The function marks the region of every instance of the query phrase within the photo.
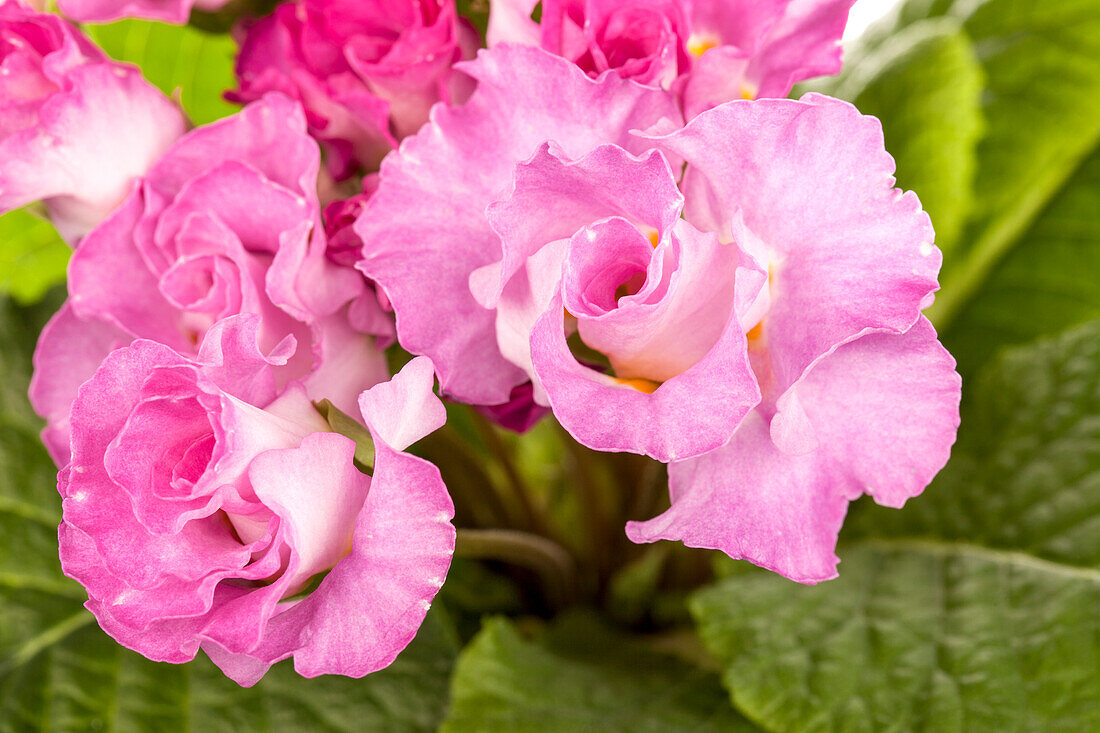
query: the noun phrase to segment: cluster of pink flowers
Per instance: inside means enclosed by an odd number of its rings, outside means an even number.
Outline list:
[[[297,0],[239,25],[239,114],[189,131],[177,107],[130,68],[109,61],[67,21],[0,1],[0,212],[41,199],[75,248],[69,271],[69,299],[40,337],[30,398],[47,423],[44,438],[60,469],[62,567],[89,590],[89,607],[110,635],[154,660],[186,661],[201,647],[233,680],[253,685],[273,662],[292,656],[300,673],[362,675],[387,665],[413,637],[447,572],[454,547],[453,505],[435,467],[403,450],[444,423],[446,414],[432,387],[520,432],[549,413],[580,443],[597,451],[633,452],[669,465],[671,509],[625,528],[635,543],[668,539],[719,550],[809,584],[836,576],[836,540],[849,502],[864,494],[895,508],[922,491],[948,458],[958,423],[960,378],[923,312],[933,301],[941,257],[916,195],[897,190],[879,123],[845,102],[815,94],[785,100],[795,82],[840,70],[840,41],[851,0],[493,0],[485,50],[451,0]],[[134,15],[183,22],[192,8],[186,0],[65,0],[60,10],[80,21]],[[373,461],[314,407],[324,399],[361,423],[373,442]],[[391,379],[384,351],[394,340],[416,357]]]

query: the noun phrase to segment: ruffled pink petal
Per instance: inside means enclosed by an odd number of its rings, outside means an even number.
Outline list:
[[[692,45],[705,50],[684,80],[683,93],[685,116],[690,119],[707,109],[735,99],[786,97],[795,83],[820,75],[838,73],[841,66],[841,40],[853,0],[704,0],[693,3]]]
[[[106,217],[128,194],[132,185],[184,131],[185,121],[178,107],[141,77],[139,70],[105,62],[77,67],[67,73],[66,90],[49,97],[39,110],[39,124],[0,140],[0,211],[7,211],[41,199],[46,201],[55,225],[68,241],[75,242]]]
[[[673,228],[670,241],[654,250],[639,234],[635,242],[641,266],[637,276],[646,277],[650,258],[665,259],[664,270],[671,270],[660,289],[641,288],[635,293],[616,298],[618,286],[627,280],[621,276],[610,285],[611,306],[602,312],[584,313],[573,296],[582,286],[590,290],[599,284],[579,273],[578,255],[601,241],[594,226],[590,231],[597,237],[591,242],[578,236],[584,245],[573,247],[566,264],[563,294],[566,309],[578,318],[578,332],[587,345],[608,356],[618,376],[663,382],[687,370],[709,352],[720,337],[730,319],[740,319],[735,298],[737,289],[754,283],[757,290],[763,283],[763,273],[746,261],[737,246],[722,244],[715,235],[702,233],[682,220]],[[611,252],[601,247],[596,257],[612,259]],[[622,264],[626,258],[615,258]]]
[[[85,237],[69,263],[69,303],[75,314],[82,318],[107,320],[126,332],[154,338],[177,350],[184,351],[192,349],[196,343],[180,322],[178,310],[161,295],[157,276],[149,268],[134,244],[134,232],[141,219],[144,202],[142,193],[136,190],[117,211]]]
[[[230,653],[205,643],[203,647],[225,674],[244,686],[255,684],[270,665],[293,654],[297,673],[310,678],[325,673],[360,677],[389,665],[414,637],[448,571],[454,547],[453,506],[436,468],[422,459],[393,451],[379,440],[375,471],[364,507],[357,519],[351,553],[332,569],[315,591],[271,620],[262,643],[247,655]]]
[[[434,108],[431,122],[383,164],[380,187],[355,226],[366,245],[359,268],[381,286],[397,312],[399,340],[407,350],[433,358],[444,391],[470,403],[497,404],[507,401],[513,387],[528,378],[501,355],[496,343],[493,314],[479,305],[469,291],[470,273],[501,258],[500,240],[484,218],[485,207],[499,196],[501,186],[510,179],[516,163],[529,159],[546,140],[553,140],[567,156],[577,158],[599,144],[614,143],[634,153],[648,147],[628,134],[631,129],[649,129],[664,121],[680,119],[672,96],[611,77],[595,82],[567,61],[534,48],[504,45],[480,54],[478,60],[459,67],[479,81],[479,87],[464,107]]]
[[[221,8],[229,0],[59,0],[58,6],[62,13],[80,22],[108,22],[126,18],[139,18],[163,21],[167,23],[180,24],[186,23],[194,6],[209,12]]]
[[[64,466],[69,461],[70,409],[80,385],[92,376],[108,353],[130,343],[131,336],[110,323],[94,318],[85,320],[75,314],[70,303],[66,303],[45,327],[39,337],[34,356],[34,369],[29,392],[30,401],[36,412],[46,420],[47,424],[42,433],[42,438],[51,456],[58,466]]]
[[[947,461],[959,422],[960,379],[950,356],[937,341],[934,329],[923,316],[906,334],[872,333],[843,346],[819,362],[786,396],[797,395],[798,408],[794,416],[779,412],[769,425],[759,411],[748,417],[729,444],[705,456],[669,466],[672,508],[652,520],[627,524],[627,534],[635,543],[674,538],[694,547],[718,549],[780,573],[799,582],[819,582],[836,576],[835,543],[849,501],[866,492],[882,505],[897,507],[922,491]],[[776,446],[777,420],[801,420],[816,439],[816,449],[795,456]]]
[[[757,98],[786,97],[795,83],[818,76],[838,73],[841,68],[841,41],[847,21],[849,10],[856,0],[792,0],[755,52],[746,74],[747,81],[755,88]]]
[[[138,339],[130,347],[112,352],[89,381],[80,388],[72,409],[72,458],[59,489],[63,498],[64,522],[93,537],[105,567],[131,588],[146,589],[157,587],[170,575],[184,580],[194,580],[213,570],[243,566],[248,560],[249,550],[238,543],[224,524],[193,521],[176,535],[151,535],[134,517],[128,495],[114,484],[102,462],[110,444],[120,432],[136,404],[146,378],[157,368],[187,365],[186,360],[162,345]],[[155,556],[159,562],[151,565],[145,560]]]
[[[197,361],[202,364],[202,374],[222,391],[238,399],[254,405],[267,405],[277,396],[277,390],[271,367],[285,365],[297,346],[291,335],[269,350],[265,349],[262,343],[264,323],[262,318],[254,314],[241,314],[218,320],[205,334],[198,350]]]
[[[579,442],[596,450],[632,452],[647,455],[663,462],[680,460],[710,451],[726,443],[743,418],[760,401],[760,393],[749,365],[744,332],[736,318],[730,318],[718,341],[708,353],[691,368],[663,383],[650,394],[578,363],[570,351],[565,334],[562,302],[557,296],[531,333],[533,364],[558,421]]]
[[[637,157],[615,145],[600,145],[577,160],[562,160],[561,152],[543,143],[531,159],[516,166],[510,195],[489,205],[486,214],[490,224],[500,238],[503,253],[498,278],[482,293],[472,284],[476,297],[487,307],[495,307],[505,285],[524,265],[526,260],[549,242],[571,237],[583,226],[608,216],[619,216],[663,234],[679,218],[683,202],[668,162],[658,151],[650,151]]]
[[[771,441],[766,421],[756,412],[747,416],[732,441],[711,453],[669,466],[672,508],[652,520],[627,523],[627,536],[638,544],[666,539],[682,541],[687,546],[719,550],[736,559],[744,559],[799,582],[814,583],[836,577],[835,543],[850,500],[856,497],[850,485],[829,471],[816,454],[793,456],[780,452]]]
[[[287,571],[287,588],[292,591],[317,573],[335,566],[350,550],[354,527],[371,483],[371,478],[360,472],[353,464],[354,442],[336,433],[318,432],[306,436],[298,447],[266,451],[255,457],[249,468],[249,478],[259,500],[281,518],[296,563]]]
[[[153,189],[170,201],[188,182],[208,172],[212,161],[239,161],[262,173],[267,179],[305,198],[307,202],[316,205],[316,185],[320,156],[316,143],[307,135],[304,114],[300,105],[282,94],[270,93],[246,107],[239,113],[195,129],[178,141],[149,173],[148,180]]]
[[[818,95],[808,95],[800,101],[768,100],[729,103],[699,115],[682,130],[658,140],[657,145],[687,159],[688,168],[682,188],[687,199],[685,217],[702,230],[720,232],[725,240],[734,237],[732,226],[738,216],[765,251],[753,255],[769,268],[771,304],[760,327],[778,394],[795,382],[816,359],[870,330],[905,331],[915,323],[922,308],[936,288],[941,255],[933,243],[934,231],[916,196],[894,188],[894,161],[885,151],[879,121],[862,115],[849,104]]]

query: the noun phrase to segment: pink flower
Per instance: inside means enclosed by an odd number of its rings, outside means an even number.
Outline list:
[[[323,216],[328,245],[326,256],[333,262],[343,267],[353,267],[361,255],[363,243],[352,227],[377,186],[377,176],[373,174],[363,177],[363,192],[346,199],[334,201],[324,208]],[[386,298],[371,285],[364,289],[362,293],[348,308],[348,319],[355,330],[375,336],[379,348],[383,350],[394,343],[396,335],[391,306]]]
[[[0,214],[39,200],[45,201],[55,226],[72,244],[112,212],[129,192],[135,178],[140,177],[159,156],[185,129],[185,121],[178,107],[144,79],[136,68],[112,63],[75,28],[55,15],[36,13],[16,0],[0,0],[0,161]]]
[[[415,132],[427,120],[430,107],[437,102],[456,103],[465,99],[473,85],[468,78],[452,69],[453,62],[472,56],[478,45],[476,32],[457,14],[453,0],[305,0],[280,4],[273,14],[246,27],[237,66],[241,89],[230,96],[246,102],[274,89],[300,99],[307,110],[311,133],[326,146],[326,164],[336,178],[347,178],[359,168],[374,169],[383,156],[404,137]]]
[[[921,310],[931,304],[941,258],[930,223],[915,195],[893,188],[893,161],[883,148],[882,131],[876,119],[860,116],[849,104],[809,94],[803,101],[734,102],[702,114],[685,128],[655,142],[667,154],[687,162],[683,188],[688,222],[743,244],[769,277],[750,313],[749,355],[763,398],[727,444],[710,454],[670,466],[671,509],[652,521],[628,524],[628,536],[639,542],[678,538],[691,546],[719,549],[805,583],[836,577],[835,545],[848,502],[865,493],[884,506],[899,507],[922,491],[948,459],[959,422],[960,377]]]
[[[865,491],[891,507],[920,492],[946,461],[958,421],[959,378],[921,312],[932,300],[940,263],[930,222],[913,194],[896,190],[879,123],[845,103],[817,95],[794,100],[733,101],[703,113],[685,127],[662,135],[639,131],[661,123],[659,93],[609,75],[592,81],[574,66],[534,49],[504,46],[486,53],[469,69],[481,83],[465,108],[447,111],[385,163],[378,190],[356,226],[366,246],[360,267],[388,293],[397,312],[399,337],[407,349],[433,356],[444,390],[470,402],[500,403],[514,385],[533,379],[535,395],[579,442],[599,450],[637,452],[671,463],[673,508],[666,516],[629,528],[636,542],[669,537],[753,560],[799,580],[819,580],[836,571],[832,549],[847,502]],[[466,174],[472,149],[481,176],[473,185]],[[524,120],[526,136],[508,129],[502,119]],[[599,124],[617,121],[618,139]]]
[[[352,326],[348,311],[369,290],[361,274],[328,259],[316,191],[320,151],[306,133],[304,116],[297,103],[274,93],[234,116],[188,132],[162,158],[116,212],[86,237],[69,265],[69,300],[42,332],[36,353],[30,399],[48,424],[43,438],[58,463],[63,465],[68,449],[68,410],[78,386],[89,377],[106,354],[136,338],[149,338],[184,354],[194,354],[207,329],[219,319],[243,312],[262,315],[261,347],[268,350],[292,334],[300,347],[275,373],[280,383],[301,379],[314,399],[328,398],[345,411],[354,410],[356,395],[387,376],[385,361],[374,340]]]
[[[708,108],[732,99],[786,96],[796,82],[819,75],[837,73],[840,68],[840,41],[853,0],[543,0],[540,23],[530,19],[538,0],[494,0],[488,34],[489,46],[505,42],[535,45],[571,60],[592,76],[611,71],[642,83],[676,88],[682,95],[688,119]]]
[[[461,67],[480,82],[477,90],[463,107],[438,108],[433,121],[383,163],[379,187],[355,225],[365,246],[359,268],[378,284],[398,315],[398,339],[408,351],[431,356],[444,392],[472,404],[496,405],[510,401],[513,388],[532,378],[521,365],[522,355],[506,356],[497,341],[497,314],[478,303],[469,287],[472,272],[501,260],[501,239],[485,217],[485,208],[508,190],[516,164],[533,156],[546,139],[553,139],[570,154],[579,157],[600,144],[614,143],[639,153],[651,145],[630,130],[665,129],[681,124],[675,101],[669,94],[612,76],[595,82],[566,61],[531,47],[506,46],[480,53],[478,60]]]
[[[230,0],[58,0],[58,6],[62,13],[80,22],[107,22],[125,18],[140,18],[163,21],[174,24],[186,24],[193,8],[208,12],[216,11],[225,5]]]
[[[285,361],[294,345],[291,339],[266,356],[256,347],[261,328],[256,316],[236,316],[213,325],[193,360],[153,341],[139,340],[111,354],[79,393],[73,407],[73,460],[58,476],[64,511],[59,534],[63,570],[88,589],[88,607],[114,639],[154,660],[178,663],[192,659],[201,646],[226,674],[246,687],[256,683],[272,663],[293,656],[296,670],[307,678],[328,672],[358,677],[387,666],[414,636],[448,570],[454,546],[453,506],[435,466],[401,451],[445,422],[445,410],[432,393],[432,368],[426,359],[413,360],[391,381],[365,391],[359,401],[376,450],[372,477],[354,466],[355,442],[331,431],[296,383],[277,395],[272,367]]]
[[[691,66],[686,41],[690,33],[689,3],[684,0],[543,0],[541,21],[537,24],[530,18],[538,0],[499,0],[492,3],[488,39],[490,46],[503,42],[523,43],[540,46],[575,63],[593,77],[610,70],[642,83],[667,87]]]

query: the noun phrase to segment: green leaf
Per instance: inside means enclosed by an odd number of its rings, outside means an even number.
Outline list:
[[[288,661],[275,665],[255,688],[240,689],[203,656],[183,666],[152,662],[117,645],[97,628],[91,615],[77,606],[77,612],[45,626],[22,646],[28,651],[2,659],[12,669],[0,671],[0,731],[100,730],[105,731],[187,731],[216,732],[317,730],[358,732],[363,730],[425,732],[437,730],[446,702],[446,687],[456,649],[453,635],[437,612],[430,613],[417,638],[390,667],[360,680],[337,676],[306,679],[297,675]],[[7,624],[10,612],[7,604],[0,606],[0,618]]]
[[[972,384],[970,400],[964,409],[959,441],[949,465],[921,496],[911,500],[902,511],[885,509],[861,500],[846,523],[844,537],[875,536],[935,536],[1024,551],[1050,560],[1100,569],[1100,321],[1094,321],[1055,338],[1007,351]]]
[[[945,261],[942,291],[929,316],[946,326],[968,300],[976,296],[992,267],[1016,246],[1038,216],[1100,140],[1100,0],[986,0],[979,2],[957,0],[949,13],[963,21],[966,32],[973,41],[985,73],[984,115],[989,127],[978,148],[979,170],[971,219],[955,256]]]
[[[968,731],[1095,730],[1100,726],[1100,614],[1100,376],[1100,320],[1058,336],[1008,351],[984,370],[964,411],[960,441],[947,468],[930,488],[900,511],[878,507],[864,499],[853,508],[842,533],[840,579],[810,589],[759,571],[734,575],[696,596],[692,609],[708,650],[725,663],[724,680],[740,710],[771,730],[951,730]]]
[[[184,110],[196,125],[204,124],[236,112],[238,108],[222,99],[222,94],[236,85],[232,62],[237,48],[231,36],[223,34],[209,34],[189,26],[177,26],[151,21],[127,19],[106,25],[85,27],[90,37],[113,58],[139,66],[146,79],[169,95],[177,95]]]
[[[33,303],[40,299],[51,286],[65,281],[66,268],[71,251],[49,222],[33,215],[25,209],[10,212],[0,216],[0,296],[7,294],[22,303]]]
[[[316,403],[315,407],[333,431],[350,439],[355,443],[354,459],[358,469],[368,474],[373,471],[375,459],[375,446],[370,432],[362,423],[340,410],[326,399]]]
[[[972,184],[975,171],[977,145],[984,126],[980,104],[983,72],[968,38],[955,21],[929,21],[911,26],[859,67],[865,71],[873,67],[871,82],[861,83],[858,74],[847,81],[852,86],[862,89],[853,99],[860,111],[882,119],[887,147],[897,162],[899,187],[916,191],[935,226],[937,244],[948,253],[956,240],[970,210]]]
[[[495,731],[529,732],[618,731],[633,733],[680,731],[750,731],[756,729],[731,709],[715,675],[645,648],[592,623],[555,635],[547,646],[524,640],[508,621],[498,618],[490,620],[460,656],[453,681],[451,710],[442,730],[448,733]]]
[[[884,121],[888,148],[899,153],[898,179],[927,199],[945,256],[940,292],[928,313],[950,346],[960,349],[964,376],[1000,345],[1055,331],[1096,315],[1095,247],[1100,221],[1095,212],[1095,175],[1090,161],[1100,142],[1100,0],[909,0],[893,17],[875,28],[853,53],[842,77],[832,88],[850,100],[859,97]],[[982,71],[981,114],[987,124],[976,150],[976,169],[969,197],[961,190],[967,211],[961,230],[949,200],[960,188],[938,189],[936,181],[965,179],[942,170],[944,155],[969,133],[970,116],[941,108],[941,122],[957,125],[950,135],[944,130],[945,150],[921,156],[905,137],[890,132],[907,129],[919,102],[905,97],[908,86],[917,83],[919,90],[945,76],[944,69],[930,63],[921,81],[919,67],[883,62],[904,55],[922,27],[957,25],[970,41]],[[938,103],[949,103],[950,86],[937,91]],[[1071,290],[1062,296],[1056,290],[1064,284]]]
[[[756,573],[731,577],[695,596],[693,608],[705,645],[725,665],[723,678],[736,704],[747,716],[773,731],[1080,731],[1100,729],[1100,572],[1064,567],[1019,554],[946,543],[883,540],[845,553],[840,579],[812,587],[798,586],[776,575]]]
[[[1100,152],[1097,148],[1011,251],[993,268],[975,296],[943,335],[945,344],[957,359],[962,373],[970,374],[1002,345],[1026,343],[1042,335],[1057,333],[1070,326],[1100,317]]]
[[[245,690],[226,678],[203,656],[186,665],[157,664],[119,646],[99,630],[92,615],[81,607],[87,597],[80,585],[62,576],[57,555],[57,528],[61,512],[54,467],[37,437],[40,423],[25,402],[31,351],[43,314],[0,301],[0,330],[6,345],[0,352],[0,373],[5,377],[0,392],[0,731],[198,731],[202,733],[299,730],[433,732],[442,718],[447,701],[447,684],[457,651],[457,641],[448,618],[439,610],[432,610],[415,640],[389,668],[359,680],[330,675],[309,681],[296,675],[289,660],[276,665],[256,687]]]

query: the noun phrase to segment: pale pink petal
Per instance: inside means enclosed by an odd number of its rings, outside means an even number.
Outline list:
[[[627,524],[627,535],[635,542],[677,539],[690,546],[717,549],[775,571],[799,582],[816,582],[836,576],[834,547],[847,502],[867,492],[880,504],[897,508],[922,491],[947,461],[959,422],[960,380],[951,357],[938,342],[932,326],[922,317],[906,334],[872,333],[845,345],[816,364],[786,396],[797,395],[798,414],[788,419],[805,421],[816,439],[817,449],[797,455],[781,451],[774,441],[778,414],[769,427],[759,410],[747,418],[728,445],[707,455],[670,466],[671,509],[652,520]]]
[[[70,303],[66,303],[45,327],[39,337],[34,356],[34,369],[29,391],[30,401],[36,412],[48,422],[41,435],[51,456],[58,466],[64,466],[69,461],[70,408],[80,385],[92,376],[108,353],[130,343],[131,336],[110,323],[94,318],[85,320],[75,314]]]
[[[184,131],[184,119],[178,107],[142,77],[138,69],[101,62],[70,69],[66,79],[67,90],[49,97],[39,110],[39,124],[0,140],[0,211],[10,210],[38,200],[46,200],[54,224],[68,241],[75,242],[106,217],[127,196],[133,184]]]
[[[230,677],[245,687],[256,683],[271,664],[293,655],[296,672],[310,678],[325,673],[360,677],[389,665],[414,637],[434,597],[446,577],[454,547],[453,506],[436,468],[422,459],[393,451],[376,435],[377,459],[365,504],[356,521],[351,552],[332,569],[314,592],[272,617],[260,646],[246,654],[234,654],[209,642],[203,645],[211,659]]]
[[[766,421],[756,412],[747,416],[732,441],[709,454],[669,466],[672,507],[660,516],[644,522],[628,522],[626,530],[630,540],[640,543],[679,539],[687,546],[721,550],[734,559],[744,559],[799,582],[814,583],[836,577],[835,544],[849,502],[857,494],[815,454],[793,456],[780,452],[771,441]]]
[[[798,379],[815,359],[870,330],[904,331],[912,326],[930,294],[936,290],[941,253],[932,244],[934,232],[915,195],[894,189],[893,160],[884,150],[881,127],[877,119],[862,116],[849,104],[817,95],[807,95],[802,101],[770,100],[731,102],[704,113],[681,130],[657,141],[657,145],[685,158],[689,165],[682,188],[687,199],[685,217],[702,230],[720,232],[724,239],[733,239],[733,224],[740,212],[744,225],[762,245],[761,263],[769,268],[771,304],[761,324],[762,336],[775,378],[775,394],[781,393]]]
[[[491,47],[501,43],[514,43],[535,46],[539,45],[539,25],[530,17],[540,0],[496,0],[490,4],[490,13],[486,38],[487,44]]]
[[[744,332],[736,318],[730,318],[723,333],[710,351],[691,368],[663,383],[650,394],[579,364],[570,351],[565,335],[562,300],[557,297],[532,331],[532,354],[535,368],[556,417],[577,441],[597,450],[637,452],[667,462],[699,455],[725,444],[746,414],[760,401],[760,393],[749,366]]]
[[[376,385],[363,393],[359,399],[359,405],[366,423],[374,435],[395,450],[402,450],[444,425],[446,421],[446,411],[441,401],[433,394],[434,372],[432,363],[427,357],[415,357],[390,380]]]
[[[296,588],[317,573],[335,566],[350,550],[353,530],[372,480],[358,471],[353,462],[354,442],[343,436],[327,432],[318,432],[306,436],[298,447],[266,451],[256,456],[249,466],[249,478],[259,500],[281,518],[287,541],[293,549],[295,563],[287,572],[287,588]]]

